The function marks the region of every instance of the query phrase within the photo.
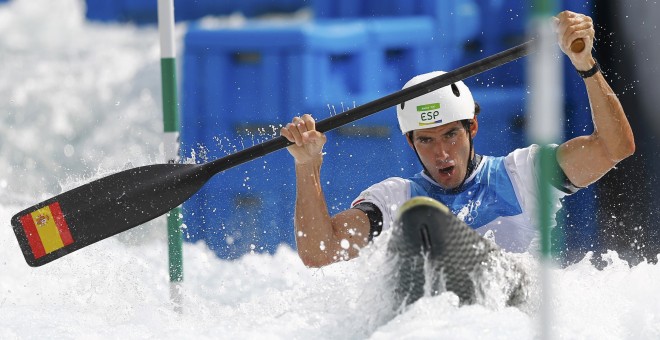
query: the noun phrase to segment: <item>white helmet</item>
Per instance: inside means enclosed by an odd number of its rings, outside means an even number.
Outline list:
[[[475,114],[475,103],[470,91],[461,80],[455,83],[433,91],[405,102],[397,106],[397,117],[402,133],[405,134],[410,131],[434,127],[461,120],[474,118]],[[427,73],[416,76],[410,80],[404,85],[403,89],[413,86],[443,74],[447,72],[439,71]]]

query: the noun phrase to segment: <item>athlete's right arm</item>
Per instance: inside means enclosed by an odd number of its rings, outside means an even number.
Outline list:
[[[320,179],[320,170],[323,160],[322,148],[327,139],[325,135],[315,129],[315,121],[310,115],[306,114],[301,117],[296,117],[280,131],[281,135],[295,143],[287,148],[295,160],[296,186],[295,219],[294,223],[296,242],[299,255],[305,265],[312,267],[321,267],[342,260],[346,260],[356,257],[359,253],[359,249],[367,244],[370,230],[370,223],[366,213],[357,209],[349,209],[330,218]]]

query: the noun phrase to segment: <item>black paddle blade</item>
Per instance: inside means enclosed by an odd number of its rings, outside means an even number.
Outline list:
[[[199,190],[213,176],[203,165],[185,164],[157,164],[127,170],[99,179],[66,192],[19,212],[11,220],[12,226],[25,259],[30,266],[40,266],[86,246],[146,222],[166,213],[179,205]]]

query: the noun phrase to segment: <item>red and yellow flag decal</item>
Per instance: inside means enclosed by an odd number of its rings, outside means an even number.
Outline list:
[[[23,227],[34,256],[36,259],[73,243],[73,239],[70,232],[68,225],[62,213],[59,203],[55,202],[47,206],[25,215],[20,218],[21,223]]]

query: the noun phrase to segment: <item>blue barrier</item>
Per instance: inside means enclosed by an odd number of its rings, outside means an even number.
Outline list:
[[[210,15],[227,15],[237,12],[249,17],[278,12],[294,12],[308,5],[309,0],[252,0],[230,1],[206,0],[174,0],[175,12],[175,21],[193,20]],[[157,0],[86,0],[86,18],[89,20],[109,22],[134,22],[140,24],[150,24],[157,23]]]
[[[184,77],[192,80],[184,83],[184,111],[189,115],[206,122],[212,122],[212,133],[224,135],[236,124],[245,122],[278,123],[284,119],[326,106],[332,100],[342,99],[348,101],[362,95],[370,77],[362,72],[366,63],[367,33],[362,23],[336,25],[324,24],[251,25],[237,29],[207,30],[191,30],[185,38]],[[199,129],[209,129],[208,125]],[[208,131],[200,135],[209,135]]]
[[[345,0],[316,0],[312,2],[312,9],[316,18],[364,18],[387,17],[398,17],[428,15],[435,16],[433,12],[437,7],[441,1],[431,0],[398,0],[390,1],[368,0],[359,1]]]
[[[430,47],[435,55],[433,60],[440,58],[443,62],[438,65],[434,65],[436,69],[451,69],[485,57],[519,44],[528,39],[526,31],[527,20],[531,7],[526,0],[395,0],[386,2],[373,0],[360,1],[340,0],[317,0],[312,3],[312,8],[317,18],[358,18],[424,16],[432,20],[434,31],[435,45]],[[480,75],[481,82],[475,82],[476,86],[520,86],[524,83],[526,62],[522,61],[502,66]],[[566,1],[562,2],[564,8],[588,14],[592,11],[587,1]]]
[[[473,86],[473,81],[467,79],[466,84],[471,88],[474,99],[478,102],[481,108],[481,112],[478,117],[479,129],[474,142],[475,151],[484,155],[503,156],[516,149],[527,146],[524,126],[526,90],[522,87],[509,87],[497,89],[486,89]]]
[[[321,178],[330,213],[334,214],[349,208],[352,201],[367,187],[389,177],[409,177],[420,171],[418,160],[407,144],[405,137],[401,133],[398,127],[395,108],[390,108],[375,115],[328,133],[328,141],[324,149],[325,154]]]
[[[487,56],[522,43],[525,39],[525,7],[522,0],[463,0],[459,1],[413,0],[384,2],[380,1],[355,1],[317,0],[312,4],[315,15],[322,18],[350,18],[397,17],[408,16],[425,17],[432,21],[435,43],[428,47],[434,54],[433,60],[443,61],[433,65],[436,69],[450,69]],[[490,80],[482,83],[497,82],[501,85],[522,85],[523,64],[512,64],[493,70],[484,76]]]
[[[302,47],[306,40],[305,32],[300,25],[284,25],[276,28],[256,25],[248,28],[211,31],[203,30],[190,30],[185,39],[182,103],[182,147],[185,152],[197,150],[201,144],[210,160],[252,145],[251,135],[277,130],[268,126],[284,122],[283,114],[291,110],[300,114],[303,110],[303,69],[311,66],[311,60],[305,60]],[[291,208],[283,209],[274,204],[288,202],[281,194],[287,192],[283,186],[292,184],[291,161],[284,152],[278,152],[225,172],[211,181],[183,207],[190,241],[204,239],[219,257],[231,259],[250,251],[253,244],[256,251],[272,251],[281,241],[293,245],[293,237],[287,237],[292,217]],[[258,230],[270,232],[263,236]],[[272,178],[271,184],[263,181]]]
[[[403,18],[372,21],[321,21],[313,23],[273,24],[251,24],[238,28],[214,30],[191,29],[186,36],[183,63],[182,114],[182,146],[185,153],[214,159],[252,144],[252,136],[263,134],[274,135],[279,127],[269,127],[287,122],[295,115],[311,112],[319,119],[398,90],[404,80],[428,70],[421,69],[430,59],[425,47],[432,42],[430,21]],[[204,239],[221,258],[234,258],[251,250],[272,252],[279,243],[294,245],[292,222],[294,195],[293,160],[284,150],[227,171],[211,181],[184,205],[188,240],[193,241]],[[395,140],[399,135],[394,114],[384,112],[331,132],[323,174],[329,202],[336,202],[334,209],[345,208],[356,195],[374,180],[401,173],[403,169],[412,174],[410,154],[405,155],[405,141]],[[372,150],[392,150],[393,157],[372,161],[364,157],[365,151],[371,155]],[[255,142],[264,140],[271,136],[257,136]]]
[[[438,49],[434,45],[434,26],[432,20],[427,17],[400,17],[396,18],[382,18],[365,20],[366,28],[369,35],[369,43],[370,47],[367,51],[369,60],[367,65],[370,69],[366,73],[370,75],[369,83],[378,94],[384,94],[399,90],[404,82],[418,74],[442,68],[448,62],[437,54]]]

